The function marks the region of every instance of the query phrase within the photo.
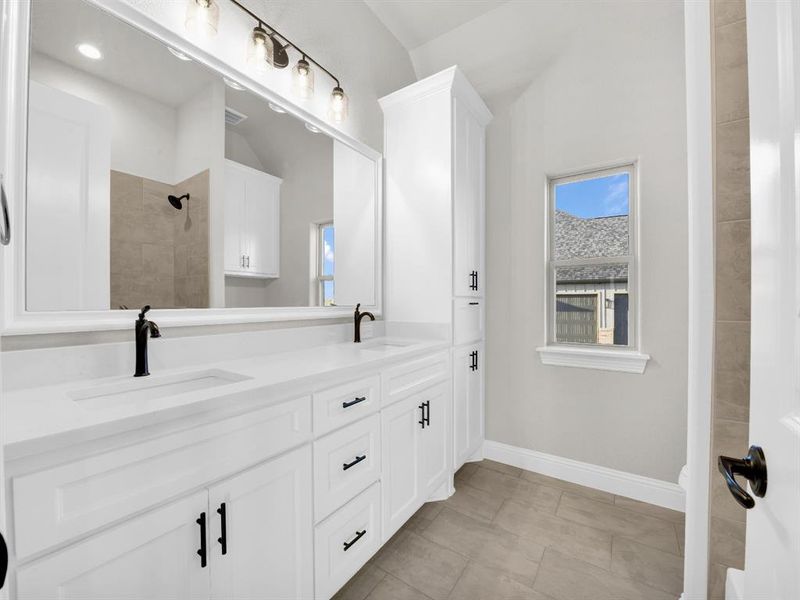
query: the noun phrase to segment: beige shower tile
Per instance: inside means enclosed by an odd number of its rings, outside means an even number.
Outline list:
[[[714,0],[713,4],[714,16],[714,25],[717,27],[745,19],[746,15],[746,11],[745,0]]]
[[[750,221],[720,222],[716,228],[717,233],[716,248],[716,318],[720,321],[748,321],[750,317],[750,282],[751,276]]]
[[[715,417],[747,422],[749,414],[750,376],[750,324],[746,322],[717,322],[715,330],[715,387],[714,391],[715,401]]]
[[[734,521],[712,516],[710,524],[710,558],[711,562],[739,569],[744,569],[746,527],[745,523]]]
[[[715,161],[716,177],[715,181],[716,215],[717,221],[750,219],[750,168],[749,145],[749,120],[745,119],[716,125],[716,140]]]
[[[174,278],[174,248],[170,245],[142,244],[142,260],[145,277],[154,277],[159,279]]]
[[[746,25],[745,21],[739,21],[715,29],[715,83],[716,121],[720,123],[747,118],[749,113],[747,65],[747,54]]]

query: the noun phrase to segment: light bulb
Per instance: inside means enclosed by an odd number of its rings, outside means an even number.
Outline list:
[[[214,0],[188,0],[185,24],[186,29],[191,33],[197,34],[208,37],[216,36],[219,18],[219,7]]]
[[[271,48],[273,41],[268,36],[266,30],[259,25],[253,29],[248,46],[247,57],[248,64],[258,72],[265,72],[269,69],[270,65]]]
[[[103,56],[100,50],[95,46],[91,44],[87,43],[81,43],[76,46],[77,51],[85,57],[94,60],[100,60]]]
[[[314,93],[314,72],[311,68],[307,60],[303,56],[297,63],[293,70],[293,90],[296,96],[302,99],[308,99],[313,97]]]
[[[347,119],[349,101],[348,97],[344,92],[342,88],[337,85],[333,90],[331,94],[329,110],[329,116],[335,123],[340,123]]]

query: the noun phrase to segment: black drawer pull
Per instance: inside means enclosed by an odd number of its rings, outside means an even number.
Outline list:
[[[475,301],[468,302],[470,306],[475,306],[479,305],[479,302]]]
[[[343,464],[343,471],[345,471],[356,465],[366,459],[366,454],[361,456],[356,456],[356,457],[352,462]]]
[[[348,402],[343,402],[342,404],[342,408],[345,409],[357,404],[358,404],[367,400],[367,396],[363,396],[361,397],[357,397],[353,400]]]
[[[355,537],[352,541],[343,543],[344,551],[348,550],[367,533],[366,529],[361,531],[357,532]]]
[[[221,536],[217,540],[221,546],[221,554],[226,556],[227,550],[227,526],[226,503],[222,502],[216,512],[220,515],[220,526]]]
[[[420,424],[422,429],[424,429],[426,424],[426,418],[425,413],[426,407],[426,403],[421,403],[418,407],[421,411],[421,420],[417,422]]]
[[[201,568],[205,568],[207,564],[206,534],[206,512],[201,512],[200,517],[195,521],[200,527],[200,547],[197,551],[197,553],[200,557],[201,561]]]

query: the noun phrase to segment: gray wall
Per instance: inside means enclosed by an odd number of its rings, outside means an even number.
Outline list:
[[[579,38],[516,99],[494,104],[487,142],[487,439],[676,483],[685,460],[687,367],[687,238],[685,104],[682,5],[661,3],[633,12],[629,20]],[[642,350],[652,356],[643,375],[543,366],[535,349],[545,342],[545,187],[547,176],[638,157],[640,162],[641,306]]]

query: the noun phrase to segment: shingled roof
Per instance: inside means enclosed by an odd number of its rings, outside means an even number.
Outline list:
[[[629,234],[629,220],[628,215],[592,218],[580,218],[564,211],[557,210],[555,216],[555,239],[554,258],[562,260],[567,259],[623,256],[628,254]],[[627,265],[622,264],[573,267],[558,267],[556,280],[560,283],[571,282],[628,280]]]

